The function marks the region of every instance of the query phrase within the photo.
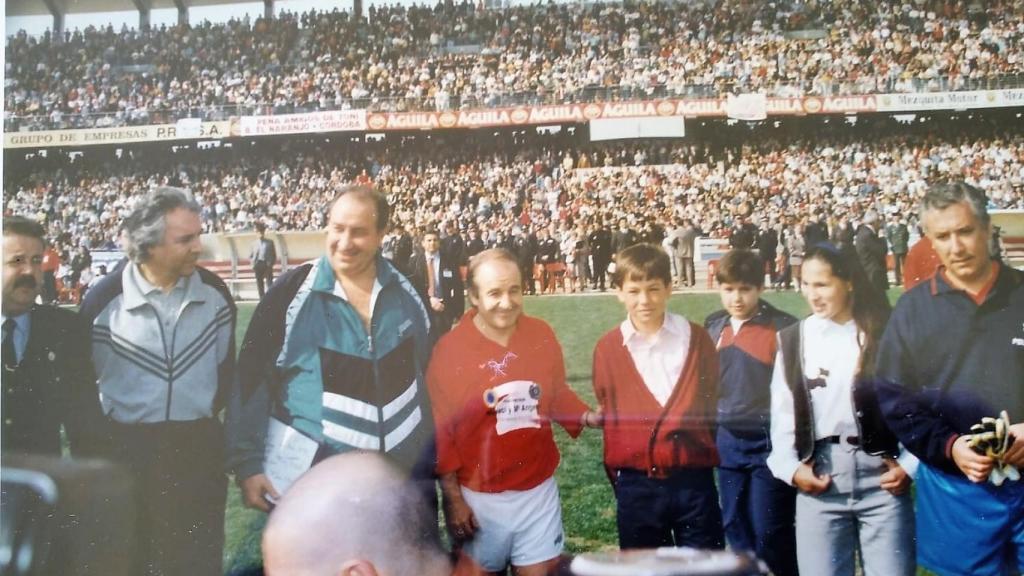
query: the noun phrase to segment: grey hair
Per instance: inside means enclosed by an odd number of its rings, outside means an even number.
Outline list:
[[[125,251],[129,259],[136,264],[141,264],[149,258],[150,250],[164,241],[166,226],[166,214],[181,207],[198,214],[202,210],[189,191],[179,188],[163,186],[155,188],[143,196],[136,204],[132,212],[125,220],[122,226],[122,235]]]
[[[943,210],[954,204],[966,203],[982,226],[987,227],[990,223],[990,216],[987,211],[988,198],[984,191],[961,181],[957,182],[937,184],[929,188],[921,201],[919,211],[920,223],[924,226],[926,213],[933,210]]]

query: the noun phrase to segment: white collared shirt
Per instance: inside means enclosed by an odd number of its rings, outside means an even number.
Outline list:
[[[432,254],[426,254],[425,256],[427,263],[431,268],[433,281],[433,286],[431,287],[436,298],[441,298],[442,291],[441,286],[440,252],[435,252]]]
[[[857,370],[860,354],[858,341],[859,331],[854,320],[841,324],[812,315],[803,320],[802,350],[805,378],[809,380],[819,379],[825,382],[825,386],[815,386],[810,392],[813,415],[815,440],[836,436],[854,436],[858,434],[853,402],[853,383]],[[775,477],[790,484],[800,462],[795,446],[795,429],[794,398],[786,382],[784,361],[781,348],[777,352],[771,384],[771,433],[772,449],[766,463]],[[898,462],[911,477],[916,474],[918,459],[901,445]]]
[[[813,409],[813,427],[816,440],[836,435],[845,436],[858,435],[852,400],[852,385],[860,354],[857,338],[858,328],[852,319],[843,325],[813,315],[803,320],[801,343],[805,378],[809,380],[820,379],[826,384],[809,390]],[[795,416],[794,399],[786,381],[785,362],[799,362],[801,359],[784,359],[781,347],[776,355],[771,385],[771,433],[772,449],[766,463],[774,476],[790,484],[800,462],[795,445]]]
[[[664,324],[652,338],[646,338],[637,331],[628,317],[620,325],[624,345],[628,350],[638,371],[647,387],[660,405],[664,406],[671,395],[682,372],[689,349],[691,333],[689,322],[674,313],[666,312]]]

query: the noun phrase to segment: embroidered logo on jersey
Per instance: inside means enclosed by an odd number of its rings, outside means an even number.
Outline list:
[[[505,383],[488,390],[485,394],[485,402],[489,399],[494,400],[494,409],[496,417],[496,431],[499,436],[515,430],[541,427],[538,411],[539,399],[541,392],[539,385],[534,382],[519,380]]]
[[[507,371],[511,360],[518,358],[516,354],[512,352],[507,352],[500,362],[494,360],[490,360],[478,366],[481,369],[490,369],[492,373],[491,379],[492,381],[500,377],[507,376]]]

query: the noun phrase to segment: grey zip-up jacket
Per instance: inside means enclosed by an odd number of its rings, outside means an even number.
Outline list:
[[[109,275],[88,292],[80,311],[92,326],[93,360],[96,370],[102,406],[105,414],[116,422],[129,424],[195,420],[213,417],[220,411],[233,378],[235,365],[234,344],[236,309],[224,282],[211,272],[198,267],[190,276],[177,320],[165,325],[134,279],[135,265],[128,263],[120,272]]]

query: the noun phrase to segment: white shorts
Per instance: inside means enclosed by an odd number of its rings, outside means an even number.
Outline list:
[[[463,486],[460,491],[476,517],[479,527],[473,538],[463,544],[462,551],[484,569],[491,572],[503,571],[509,562],[514,566],[529,566],[559,557],[563,549],[564,539],[559,493],[554,477],[550,477],[536,487],[523,491],[508,491],[496,493],[475,492]]]

